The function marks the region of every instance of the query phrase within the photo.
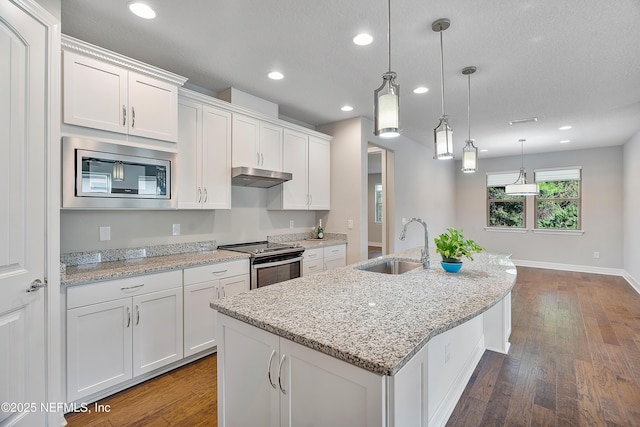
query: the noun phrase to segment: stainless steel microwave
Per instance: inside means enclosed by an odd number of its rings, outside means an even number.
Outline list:
[[[80,138],[64,137],[62,143],[62,207],[75,209],[177,209],[176,179],[175,181],[177,155],[173,153],[150,149],[127,146]]]

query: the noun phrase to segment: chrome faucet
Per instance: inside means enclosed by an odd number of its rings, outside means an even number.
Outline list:
[[[412,218],[404,224],[403,229],[400,236],[400,240],[405,240],[407,227],[411,222],[416,222],[420,223],[424,227],[425,233],[425,241],[424,248],[421,249],[421,262],[424,269],[430,269],[430,262],[428,246],[428,227],[425,221],[419,218]]]

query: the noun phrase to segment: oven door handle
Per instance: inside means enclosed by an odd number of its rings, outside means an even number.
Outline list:
[[[303,260],[303,259],[302,255],[301,257],[297,257],[295,258],[278,261],[273,262],[269,262],[261,264],[253,264],[253,268],[255,269],[259,269],[271,267],[288,264]]]

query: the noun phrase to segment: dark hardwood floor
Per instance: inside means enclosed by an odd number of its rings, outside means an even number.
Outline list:
[[[512,345],[508,355],[486,352],[477,367],[447,425],[458,426],[640,426],[640,296],[620,277],[518,267],[517,283],[512,294]],[[215,354],[98,402],[111,408],[109,413],[80,413],[66,416],[70,426],[217,426],[216,359]]]

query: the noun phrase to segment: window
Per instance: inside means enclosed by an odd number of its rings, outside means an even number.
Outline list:
[[[383,204],[382,201],[382,184],[375,184],[374,194],[375,198],[375,216],[374,223],[381,223],[382,221]]]
[[[505,186],[516,181],[518,177],[518,172],[504,172],[502,173],[491,173],[487,174],[487,226],[499,228],[525,228],[525,196],[510,196],[505,194]]]
[[[571,230],[581,230],[581,168],[575,168],[567,169],[539,170],[534,171],[536,180],[540,188],[540,193],[535,199],[535,229]]]

